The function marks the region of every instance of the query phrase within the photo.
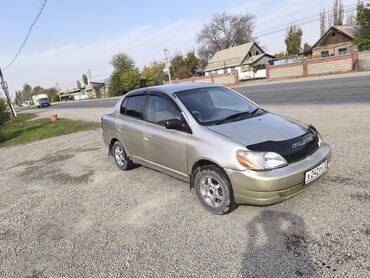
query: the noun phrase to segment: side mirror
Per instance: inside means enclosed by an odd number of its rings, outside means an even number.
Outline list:
[[[170,119],[165,122],[165,127],[168,129],[183,129],[185,126],[184,122],[178,119]]]

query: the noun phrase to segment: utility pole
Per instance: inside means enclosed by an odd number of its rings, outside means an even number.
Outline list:
[[[4,81],[3,75],[1,69],[0,70],[0,82],[2,89],[3,89],[7,99],[8,104],[10,108],[12,117],[17,117],[16,111],[14,109],[13,104],[12,106],[11,100],[9,95],[8,86],[5,80]]]
[[[90,83],[92,83],[91,71],[92,70],[88,69],[88,74]]]
[[[165,55],[166,67],[169,77],[169,79],[170,85],[172,83],[170,70],[169,67],[167,52],[169,50],[165,49],[164,50]]]

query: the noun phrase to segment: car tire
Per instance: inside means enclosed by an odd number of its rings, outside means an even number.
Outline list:
[[[128,157],[122,145],[119,141],[116,141],[113,145],[112,149],[112,153],[116,163],[119,169],[120,168],[122,170],[129,170],[133,168],[134,164]]]
[[[194,186],[198,197],[202,205],[209,211],[215,214],[221,215],[226,214],[232,211],[236,206],[234,199],[231,183],[226,173],[220,167],[213,165],[207,165],[197,169],[194,175]]]

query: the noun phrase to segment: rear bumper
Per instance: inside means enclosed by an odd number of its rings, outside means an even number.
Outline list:
[[[288,166],[273,170],[267,171],[253,171],[249,170],[241,171],[226,169],[232,184],[235,200],[239,204],[266,205],[277,203],[292,197],[310,186],[320,180],[326,175],[328,171],[315,180],[307,184],[304,183],[304,178],[305,172],[314,168],[327,159],[329,163],[331,159],[331,149],[329,145],[325,144],[316,151],[316,152],[302,160],[288,165]]]

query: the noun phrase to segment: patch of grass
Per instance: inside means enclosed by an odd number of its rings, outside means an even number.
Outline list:
[[[98,128],[99,124],[94,122],[78,121],[65,119],[60,119],[54,124],[51,123],[50,119],[32,119],[36,116],[32,114],[19,114],[17,118],[12,119],[0,127],[0,147],[2,147],[10,145],[26,143],[52,137],[71,133],[81,131]]]

